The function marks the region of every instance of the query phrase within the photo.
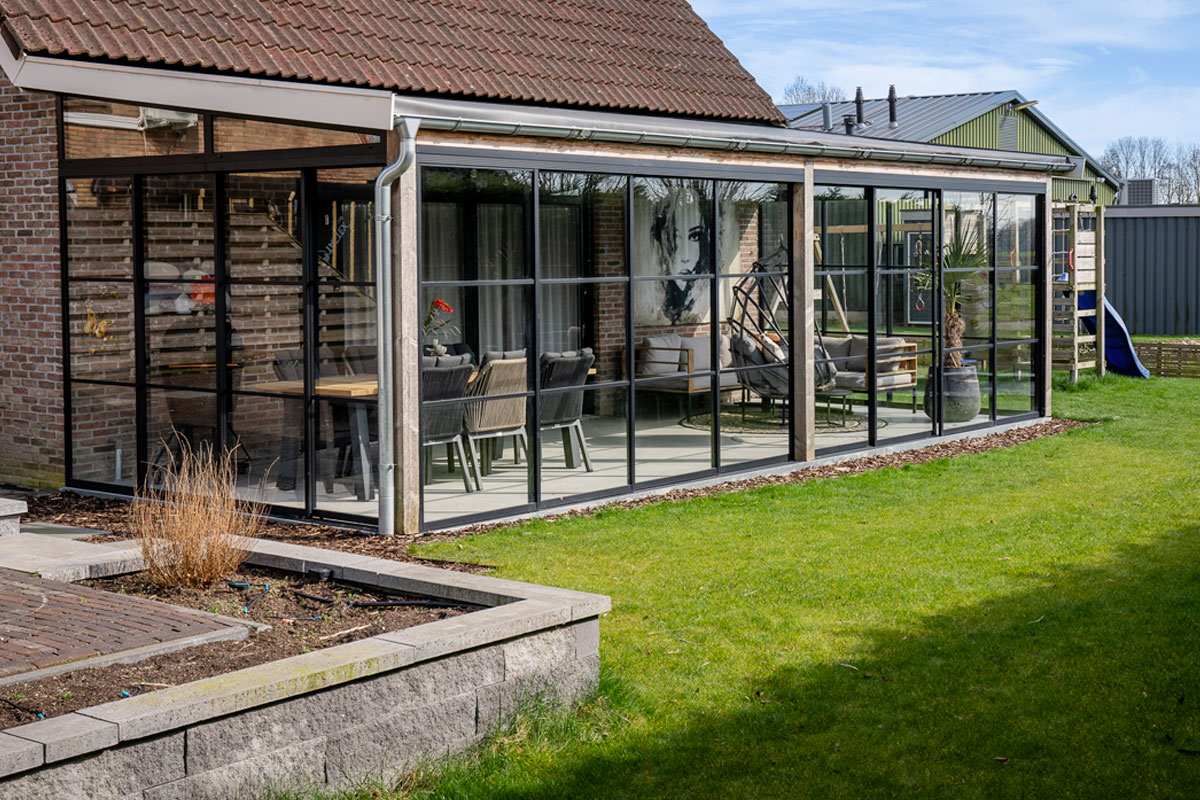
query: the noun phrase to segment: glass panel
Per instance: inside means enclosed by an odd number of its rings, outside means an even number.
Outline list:
[[[632,237],[633,271],[634,276],[663,278],[713,274],[713,185],[711,181],[667,178],[633,178],[633,212]],[[670,294],[661,298],[658,307],[638,308],[638,314],[656,313],[664,320],[678,320],[694,311],[690,296]]]
[[[73,478],[130,487],[135,486],[137,457],[136,436],[136,401],[134,388],[71,382],[71,453]]]
[[[304,507],[304,463],[303,448],[304,426],[304,406],[302,397],[284,398],[234,394],[231,399],[232,419],[227,442],[238,447],[238,494],[247,500],[267,502],[274,505],[300,508]]]
[[[551,501],[572,496],[622,488],[628,484],[628,457],[627,390],[622,387],[586,391],[544,392],[541,397],[542,500]]]
[[[787,217],[789,189],[785,183],[717,182],[720,222],[718,231],[720,272],[725,273],[746,273],[761,260],[760,269],[773,272],[788,272],[790,257]]]
[[[1012,346],[1004,346],[997,348],[996,364],[997,396],[997,416],[1008,416],[1036,411],[1037,407],[1035,394],[1036,385],[1033,361],[1035,349],[1032,343]]]
[[[738,383],[729,391],[722,393],[720,424],[721,463],[723,468],[741,463],[788,456],[790,452],[790,370],[785,364],[758,369],[742,370],[732,374]],[[692,416],[689,423],[698,427],[711,426],[711,414],[700,413]]]
[[[927,351],[890,353],[885,346],[881,349],[879,381],[881,385],[877,395],[877,443],[921,435],[932,435],[934,428],[932,399],[930,395],[933,354]],[[887,371],[889,367],[895,367],[891,373]]]
[[[178,388],[151,388],[146,390],[148,412],[147,423],[147,440],[150,473],[168,464],[171,457],[179,458],[182,444],[186,443],[194,449],[206,445],[211,447],[215,444],[217,425],[217,395],[213,392],[193,390],[182,386]]]
[[[944,237],[943,258],[945,268],[957,270],[978,269],[985,268],[991,264],[991,233],[994,197],[992,193],[946,192],[944,196]]]
[[[380,136],[372,133],[315,128],[268,121],[223,117],[215,117],[214,122],[214,139],[216,152],[252,151],[362,145],[380,142]]]
[[[635,340],[638,344],[638,377],[646,377],[674,372],[669,363],[674,361],[666,350],[650,358],[644,351],[661,347],[677,351],[684,346],[680,338],[702,337],[708,339],[712,331],[711,279],[703,278],[657,281],[635,281],[633,286],[634,328]],[[697,371],[712,369],[710,360],[698,354],[692,360],[693,369]],[[687,365],[687,355],[680,352],[681,369]],[[697,342],[688,343],[689,349],[702,349]]]
[[[867,226],[867,208],[864,189],[851,187],[815,186],[814,191],[814,202],[816,207],[815,230],[817,235],[815,263],[826,267],[867,266],[869,240]]]
[[[380,170],[369,168],[319,171],[318,175],[317,222],[317,262],[318,276],[323,279],[367,283],[373,283],[376,279],[374,266],[374,182]]]
[[[985,344],[991,342],[993,309],[991,280],[992,274],[991,270],[969,271],[947,271],[943,275],[943,287],[947,302],[955,301],[961,330],[959,342],[953,340],[954,332],[950,318],[946,322],[948,346]]]
[[[80,98],[69,97],[64,99],[63,116],[66,159],[85,159],[160,156],[202,153],[205,148],[200,114]]]
[[[593,381],[608,381],[627,379],[623,357],[626,352],[625,341],[626,335],[625,318],[627,285],[610,283],[578,283],[552,284],[540,286],[540,344],[543,353],[557,353],[589,348],[594,359],[590,369]]]
[[[320,344],[345,360],[345,372],[374,377],[378,370],[376,356],[378,346],[375,286],[327,283],[318,286],[318,336]]]
[[[943,389],[942,404],[944,431],[986,423],[991,417],[992,356],[990,347],[978,347],[947,353],[947,365],[943,367],[942,385]],[[960,359],[962,366],[949,366]]]
[[[208,281],[198,281],[191,283],[148,283],[145,301],[148,380],[153,383],[211,388],[216,387],[216,321],[213,304],[215,297],[214,283]]]
[[[997,196],[997,266],[1037,266],[1037,255],[1040,248],[1037,238],[1036,209],[1037,198],[1032,196],[1002,194]]]
[[[529,327],[531,321],[527,317],[528,299],[532,288],[519,286],[425,287],[422,291],[422,307],[427,311],[423,321],[424,355],[468,355],[470,362],[478,365],[489,352],[523,358],[528,351]]]
[[[377,515],[375,463],[378,443],[377,393],[365,386],[362,397],[317,400],[316,409],[318,415],[317,440],[314,448],[316,489],[315,506],[323,511],[372,517]],[[323,374],[337,369],[323,362],[317,369]],[[326,393],[319,379],[316,394],[321,398]]]
[[[68,275],[72,278],[106,278],[133,279],[132,215],[132,181],[128,178],[75,178],[67,181],[67,231]]]
[[[709,377],[699,377],[690,382],[684,379],[638,380],[636,387],[635,440],[636,478],[638,483],[677,478],[713,468],[711,423],[712,396]]]
[[[814,317],[817,326],[813,366],[816,391],[816,446],[819,452],[850,446],[861,446],[867,443],[869,434],[867,411],[867,353],[869,326],[868,300],[869,284],[866,269],[827,269],[816,272]],[[864,223],[861,238],[845,240],[865,247],[866,227]],[[867,258],[864,249],[860,256]]]
[[[235,280],[271,281],[299,281],[303,279],[302,224],[304,216],[300,207],[300,172],[230,174],[227,181],[227,206],[225,210],[227,231],[226,258],[230,277]]]
[[[783,364],[790,362],[789,326],[789,282],[785,276],[754,272],[737,277],[731,276],[720,279],[722,332],[719,363],[722,370]],[[723,377],[721,385],[729,385]]]
[[[72,378],[132,382],[135,378],[135,349],[133,283],[120,282],[84,282],[72,281],[69,285],[69,307],[70,365]]]
[[[532,470],[528,458],[528,400],[524,397],[496,396],[522,387],[524,364],[502,359],[482,368],[473,379],[471,365],[427,366],[422,369],[424,396],[443,402],[426,402],[422,410],[424,518],[427,523],[468,515],[493,514],[503,509],[524,506],[531,501]],[[469,465],[464,473],[463,460]]]
[[[287,379],[279,366],[289,360],[302,360],[304,343],[303,288],[274,284],[234,284],[230,286],[229,329],[230,388],[269,392],[284,391],[291,394],[288,388],[274,385],[277,381]]]
[[[997,292],[996,313],[997,334],[999,341],[1037,338],[1036,321],[1036,306],[1038,270],[1016,270],[1002,269],[997,272]]]
[[[422,172],[422,221],[423,279],[427,281],[472,280],[511,280],[529,277],[532,272],[527,244],[526,214],[531,202],[531,173],[526,171],[504,171],[461,169],[426,168]]]
[[[193,281],[214,276],[214,236],[212,202],[213,194],[212,176],[196,175],[148,176],[144,182],[145,250],[145,278],[156,280],[184,280]]]
[[[541,279],[556,279],[622,277],[627,274],[625,254],[625,190],[627,179],[620,176],[568,173],[540,173],[540,231]]]

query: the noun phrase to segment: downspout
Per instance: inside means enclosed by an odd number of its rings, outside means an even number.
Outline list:
[[[375,242],[377,325],[378,350],[377,355],[379,456],[378,479],[378,534],[392,537],[395,532],[395,488],[396,484],[395,443],[395,405],[393,393],[394,357],[394,310],[392,302],[391,224],[392,220],[392,184],[410,168],[415,160],[416,138],[420,119],[406,118],[393,118],[393,126],[399,125],[400,151],[397,159],[382,170],[375,183]]]

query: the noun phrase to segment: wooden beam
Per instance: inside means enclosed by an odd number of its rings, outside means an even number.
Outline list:
[[[395,510],[395,528],[397,533],[412,534],[419,532],[422,452],[420,433],[420,406],[419,402],[421,318],[418,266],[417,192],[418,170],[413,166],[392,185],[392,297],[394,318],[393,373],[394,450],[396,463]],[[389,164],[399,156],[399,134],[394,130],[388,134]]]
[[[1041,406],[1043,413],[1047,416],[1051,415],[1052,397],[1053,351],[1054,289],[1054,227],[1053,180],[1047,177],[1043,205],[1044,228],[1041,263],[1042,281],[1042,299],[1041,306],[1043,311],[1042,328],[1039,334],[1042,344],[1043,355],[1041,368],[1043,375]]]
[[[794,437],[792,446],[794,458],[799,461],[809,461],[815,458],[815,436],[814,289],[815,258],[813,225],[814,221],[813,164],[811,159],[805,162],[805,183],[792,185],[793,240],[792,244],[793,272],[794,278],[791,289],[791,324],[795,326],[793,337],[795,351],[792,355],[792,396]]]
[[[1096,342],[1096,354],[1097,372],[1101,378],[1106,374],[1106,311],[1105,304],[1106,292],[1105,226],[1105,207],[1098,204],[1095,208],[1096,214],[1095,248]]]

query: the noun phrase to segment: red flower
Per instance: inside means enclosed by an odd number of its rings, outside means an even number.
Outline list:
[[[453,308],[442,299],[438,298],[433,300],[431,304],[434,308],[445,313],[453,313]]]

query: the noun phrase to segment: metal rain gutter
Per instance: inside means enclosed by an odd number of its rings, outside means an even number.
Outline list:
[[[950,154],[898,148],[874,148],[867,145],[834,146],[817,143],[794,143],[750,138],[681,135],[613,128],[548,125],[539,123],[509,122],[419,114],[422,124],[429,130],[505,136],[522,136],[636,145],[648,145],[768,154],[812,156],[949,166],[969,166],[1044,172],[1069,172],[1075,167],[1070,162],[1054,163],[1015,158]]]
[[[379,455],[378,476],[378,534],[392,537],[395,533],[396,439],[399,431],[396,424],[393,388],[395,341],[394,311],[392,291],[391,236],[392,208],[391,185],[405,173],[415,161],[417,132],[420,125],[420,119],[395,117],[392,124],[400,129],[400,153],[396,161],[384,168],[375,182],[375,249],[377,305],[377,356]]]

